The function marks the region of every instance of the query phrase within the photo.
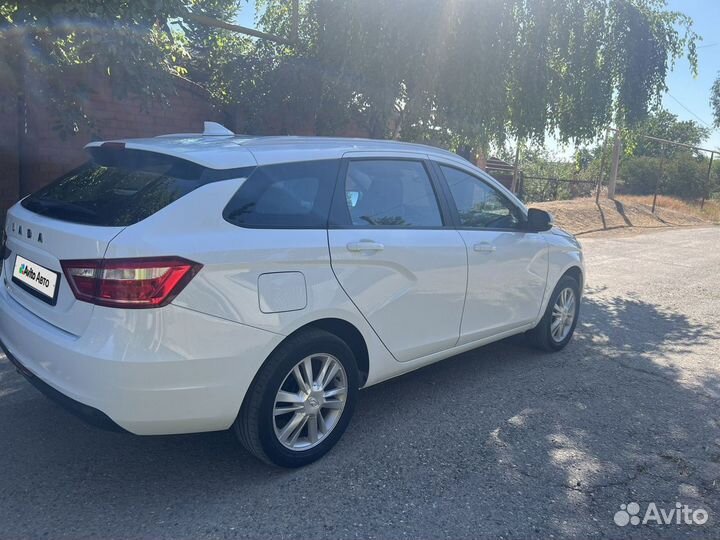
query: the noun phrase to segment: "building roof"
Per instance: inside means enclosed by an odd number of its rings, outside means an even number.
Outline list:
[[[489,158],[486,162],[486,169],[489,170],[512,171],[514,169],[513,165],[503,160],[493,156]]]

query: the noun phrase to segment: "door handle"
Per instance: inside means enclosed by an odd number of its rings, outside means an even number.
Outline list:
[[[384,249],[384,245],[381,243],[363,240],[358,242],[351,242],[347,244],[347,249],[352,252],[375,251],[381,251]]]
[[[496,251],[496,247],[493,245],[487,242],[481,242],[483,243],[478,243],[473,246],[474,251],[479,252],[484,252],[488,253]]]

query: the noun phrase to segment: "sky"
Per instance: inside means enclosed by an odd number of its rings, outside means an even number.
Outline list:
[[[684,58],[677,61],[666,81],[668,90],[663,99],[663,106],[683,120],[693,120],[707,127],[713,127],[713,116],[709,101],[711,86],[720,72],[720,0],[668,0],[668,9],[684,13],[693,19],[695,32],[703,38],[698,47],[698,74],[695,78],[691,72],[689,62]],[[254,8],[255,0],[248,0],[248,6],[244,7],[238,18],[238,24],[251,27],[255,26],[254,20],[255,12]],[[720,129],[713,128],[711,135],[705,143],[706,148],[720,150]]]
[[[696,33],[703,37],[698,49],[698,75],[695,79],[691,73],[689,63],[684,59],[677,62],[667,81],[668,91],[664,98],[663,103],[666,108],[684,120],[694,120],[707,127],[713,125],[713,115],[709,102],[710,90],[713,82],[720,72],[720,0],[669,0],[668,8],[688,14],[693,20]],[[714,129],[710,137],[706,142],[706,146],[711,149],[720,149],[720,129]]]

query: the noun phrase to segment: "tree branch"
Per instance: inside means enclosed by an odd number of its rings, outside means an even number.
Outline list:
[[[290,45],[295,45],[295,41],[291,39],[285,38],[257,30],[234,24],[200,14],[188,13],[183,17],[200,25],[223,29],[256,37]]]

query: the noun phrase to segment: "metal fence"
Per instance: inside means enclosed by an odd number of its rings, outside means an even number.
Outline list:
[[[556,177],[547,177],[526,175],[521,173],[519,176],[518,191],[518,195],[523,201],[530,202],[540,202],[588,197],[593,196],[597,188],[598,180],[584,180],[568,179]]]
[[[659,196],[665,195],[698,203],[701,209],[705,206],[706,200],[720,197],[720,171],[717,167],[716,151],[650,136],[643,136],[647,145],[652,144],[650,150],[640,155],[622,157],[619,161],[615,178],[611,176],[607,182],[609,194],[652,196],[652,210],[655,210]]]
[[[555,175],[545,176],[528,174],[519,160],[517,168],[507,167],[503,170],[487,170],[510,187],[508,180],[513,180],[514,190],[522,200],[528,203],[594,197],[598,199],[602,196],[612,198],[617,194],[646,196],[652,198],[652,211],[654,212],[660,196],[665,195],[689,201],[703,208],[708,199],[720,200],[720,169],[718,165],[720,150],[711,150],[647,135],[635,135],[634,145],[642,144],[642,152],[626,155],[623,151],[622,135],[618,130],[609,129],[602,150],[595,154],[593,164],[582,170],[573,171],[572,178]],[[566,172],[568,164],[564,163]]]

